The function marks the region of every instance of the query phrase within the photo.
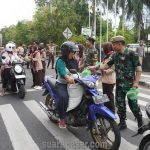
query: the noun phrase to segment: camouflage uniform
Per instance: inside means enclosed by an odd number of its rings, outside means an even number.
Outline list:
[[[85,58],[85,63],[84,67],[91,66],[95,65],[93,63],[93,59],[98,59],[96,58],[95,58],[94,54],[97,54],[97,52],[95,48],[89,48],[87,51],[86,60]],[[96,55],[96,57],[97,57],[97,56]]]
[[[138,55],[136,53],[132,52],[127,49],[124,49],[126,50],[122,53],[117,53],[117,52],[113,54],[112,58],[107,64],[109,67],[115,64],[116,78],[116,105],[118,109],[118,112],[117,112],[121,120],[125,120],[126,118],[126,105],[125,98],[128,91],[129,91],[133,84],[133,82],[135,78],[135,72],[136,68],[141,66],[140,64]],[[134,115],[137,119],[141,117],[142,115],[139,107],[137,103],[137,100],[133,101],[133,100],[128,99],[128,103],[130,108]]]

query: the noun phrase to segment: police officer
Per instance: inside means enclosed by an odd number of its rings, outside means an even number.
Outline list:
[[[126,121],[126,103],[125,98],[128,91],[133,87],[138,88],[141,75],[142,71],[141,65],[139,61],[139,56],[135,53],[131,51],[130,52],[128,48],[125,48],[125,40],[123,36],[116,36],[112,38],[113,49],[116,51],[112,56],[111,60],[106,64],[100,66],[100,69],[106,69],[110,67],[114,64],[115,65],[116,79],[116,105],[118,109],[117,113],[118,113],[120,119],[120,123],[118,124],[120,131],[121,129],[125,129],[127,128]],[[136,117],[139,129],[143,124],[142,115],[140,108],[137,103],[137,100],[131,100],[129,97],[128,99],[128,103],[131,110],[135,117]],[[94,69],[93,65],[92,67],[89,67],[90,70]],[[99,66],[96,66],[95,69],[97,68],[98,70]]]

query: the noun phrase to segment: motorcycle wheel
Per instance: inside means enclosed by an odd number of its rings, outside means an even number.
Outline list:
[[[24,85],[20,85],[18,94],[19,98],[23,99],[25,96],[25,86]]]
[[[96,122],[99,131],[99,135],[96,131],[96,128],[94,124],[92,126],[90,130],[91,135],[95,143],[94,144],[94,148],[102,150],[118,150],[119,147],[121,142],[121,137],[120,132],[118,126],[115,121],[105,117],[106,116],[100,116],[98,115],[95,124]]]
[[[45,105],[51,110],[46,112],[48,113],[47,114],[50,120],[54,123],[58,123],[59,120],[57,112],[56,107],[54,104],[54,100],[52,98],[50,94],[48,94],[45,101]]]
[[[150,135],[148,135],[144,137],[141,142],[139,148],[139,150],[150,150]]]

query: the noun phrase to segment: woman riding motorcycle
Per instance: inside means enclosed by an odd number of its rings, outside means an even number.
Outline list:
[[[16,47],[15,43],[11,42],[10,41],[7,45],[6,43],[5,52],[3,52],[2,57],[2,61],[3,69],[1,73],[2,75],[2,89],[1,96],[4,96],[7,84],[10,77],[10,73],[11,65],[13,62],[21,61],[22,63],[22,60],[16,55],[17,54],[12,52],[14,51]],[[12,89],[15,90],[15,88]]]
[[[59,127],[62,128],[66,128],[65,120],[65,114],[68,106],[68,102],[69,98],[67,88],[67,84],[74,84],[74,80],[70,77],[69,73],[70,73],[69,69],[74,69],[78,70],[78,64],[76,60],[74,59],[74,55],[76,51],[79,51],[78,47],[75,43],[68,41],[64,43],[63,43],[61,47],[61,57],[59,58],[58,59],[56,63],[56,68],[57,78],[56,87],[58,94],[59,98],[58,107],[59,119],[60,117],[59,123]]]

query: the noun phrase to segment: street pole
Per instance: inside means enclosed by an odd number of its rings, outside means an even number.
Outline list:
[[[107,1],[107,27],[106,38],[107,43],[108,41],[108,0]]]
[[[93,0],[93,12],[94,16],[93,23],[93,30],[92,35],[96,40],[96,0]]]
[[[100,57],[99,55],[100,61],[101,63],[101,52],[102,50],[101,49],[102,45],[101,47],[102,43],[102,12],[100,10],[100,52],[99,53]]]
[[[89,15],[89,29],[91,25],[90,24],[90,4],[88,3]]]
[[[116,0],[115,1],[115,37],[116,35],[116,19],[117,13],[117,9],[116,6],[117,8],[117,4]]]

